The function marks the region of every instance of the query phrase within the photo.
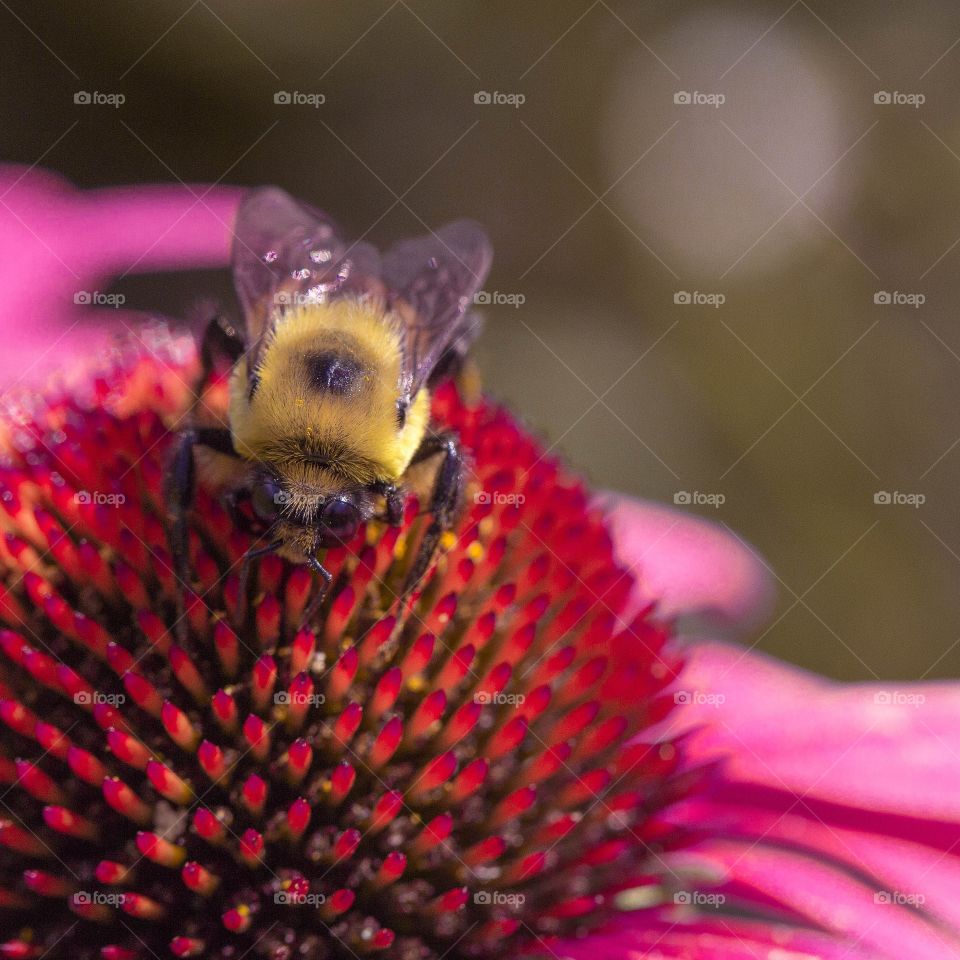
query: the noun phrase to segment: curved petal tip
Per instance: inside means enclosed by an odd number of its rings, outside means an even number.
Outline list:
[[[680,619],[685,627],[690,623],[706,623],[716,632],[742,632],[752,629],[768,617],[774,603],[776,593],[771,572],[758,553],[725,527],[661,504],[655,504],[617,495],[607,495],[600,503],[608,512],[611,529],[621,561],[636,572],[641,599],[645,602],[656,601],[661,614]]]

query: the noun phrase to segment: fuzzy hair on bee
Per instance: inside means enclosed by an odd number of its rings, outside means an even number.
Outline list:
[[[414,398],[401,426],[398,421],[396,384],[400,381],[402,357],[402,322],[379,303],[343,299],[324,304],[306,304],[286,310],[273,326],[254,374],[255,390],[249,390],[251,375],[244,357],[235,365],[231,379],[230,426],[234,448],[245,459],[276,464],[294,482],[336,488],[344,484],[398,483],[420,445],[429,423],[429,390],[424,386]]]
[[[230,364],[228,423],[222,427],[193,422],[180,435],[167,478],[171,546],[180,583],[182,625],[183,593],[191,587],[186,523],[200,469],[206,483],[215,477],[228,506],[257,538],[242,561],[240,599],[244,605],[250,562],[270,551],[309,565],[323,580],[303,618],[308,623],[317,612],[332,578],[317,554],[352,538],[361,524],[376,518],[397,526],[402,522],[409,471],[418,464],[435,465],[432,491],[425,509],[433,516],[409,568],[401,597],[415,591],[456,517],[463,480],[463,455],[456,435],[431,429],[430,389],[461,363],[480,326],[470,307],[489,270],[492,254],[485,232],[473,221],[457,221],[423,237],[402,241],[382,255],[367,243],[348,244],[327,214],[299,202],[275,187],[253,190],[239,207],[234,237],[233,270],[243,323],[235,324],[218,314],[207,322],[200,344],[202,372],[196,389],[199,398],[217,368]]]

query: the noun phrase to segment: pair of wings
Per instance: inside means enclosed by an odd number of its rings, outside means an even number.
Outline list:
[[[469,311],[475,294],[481,288],[491,265],[492,251],[487,235],[477,223],[465,220],[453,222],[426,236],[401,241],[382,255],[368,243],[348,244],[336,224],[322,211],[299,202],[279,188],[265,187],[250,192],[238,211],[233,247],[234,284],[244,313],[248,368],[252,377],[266,338],[286,304],[314,300],[318,302],[345,296],[374,296],[401,318],[403,326],[403,355],[398,397],[410,401],[450,353],[463,353],[479,331],[479,319]]]

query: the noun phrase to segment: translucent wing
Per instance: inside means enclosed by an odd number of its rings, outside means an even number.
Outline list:
[[[322,211],[300,202],[276,187],[263,187],[248,194],[238,211],[233,244],[233,269],[235,286],[244,314],[251,377],[266,334],[286,307],[305,302],[323,302],[340,296],[373,293],[381,295],[379,253],[369,244],[348,245],[334,221]]]
[[[399,242],[383,256],[381,276],[387,288],[391,304],[405,322],[404,372],[400,398],[409,400],[440,366],[453,355],[464,353],[481,328],[479,318],[469,312],[474,296],[486,279],[492,260],[492,250],[485,231],[474,221],[462,220],[448,224],[432,234]]]

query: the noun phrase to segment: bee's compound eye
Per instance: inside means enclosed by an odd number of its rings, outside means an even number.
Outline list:
[[[251,505],[258,518],[264,521],[273,521],[278,517],[288,496],[277,481],[267,478],[256,483],[251,489]]]
[[[325,506],[321,516],[321,521],[327,532],[337,539],[344,541],[351,539],[360,525],[360,513],[357,507],[351,502],[340,499],[330,500]]]

